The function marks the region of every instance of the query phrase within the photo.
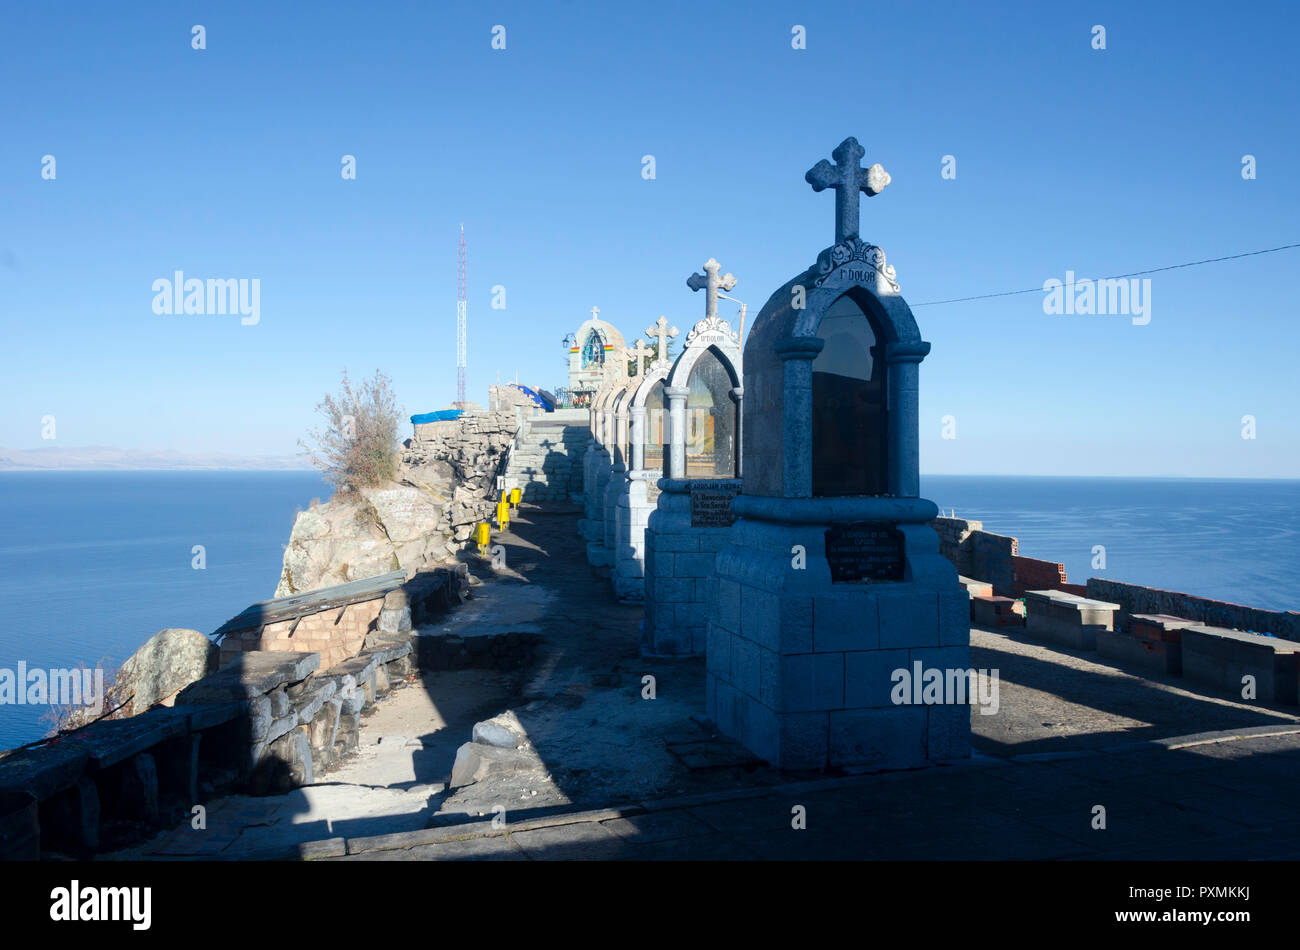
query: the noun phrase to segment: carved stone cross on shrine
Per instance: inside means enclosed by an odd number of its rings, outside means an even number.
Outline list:
[[[598,319],[599,309],[596,305],[590,310],[593,320]]]
[[[817,193],[827,188],[836,189],[836,245],[859,235],[859,190],[870,196],[878,195],[890,182],[892,178],[878,162],[863,170],[859,164],[866,152],[854,137],[849,137],[833,150],[834,165],[823,159],[805,174],[805,179]]]
[[[636,345],[628,349],[628,353],[634,360],[633,365],[634,369],[632,373],[633,376],[641,375],[644,365],[644,359],[653,352],[652,348],[646,344],[644,340],[637,340]]]
[[[719,289],[726,291],[733,290],[737,283],[736,277],[729,273],[719,278],[720,263],[715,259],[711,257],[704,266],[704,274],[692,274],[687,280],[687,286],[694,291],[706,288],[706,302],[705,315],[706,319],[716,317],[717,311],[717,301]]]
[[[679,331],[676,327],[669,327],[667,318],[661,315],[653,326],[646,328],[646,336],[652,339],[657,339],[656,361],[667,361],[667,338],[676,337]]]

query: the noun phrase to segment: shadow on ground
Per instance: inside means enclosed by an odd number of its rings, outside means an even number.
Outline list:
[[[731,792],[736,800],[474,838],[457,842],[357,855],[361,858],[772,857],[977,858],[1007,857],[1282,856],[1300,852],[1300,818],[1273,781],[1300,764],[1286,739],[1262,755],[1245,753],[1266,740],[1174,751],[1155,749],[1122,755],[1089,751],[1142,740],[1297,721],[1294,713],[1189,692],[1182,680],[1139,677],[1095,662],[1095,655],[1052,650],[1018,633],[972,631],[972,665],[1000,671],[999,714],[971,716],[977,763],[845,779],[847,786],[791,797],[782,786],[826,775],[780,773],[714,732],[704,718],[704,658],[650,659],[638,655],[642,607],[620,603],[588,566],[575,512],[524,507],[495,542],[506,556],[498,571],[479,560],[472,569],[483,580],[471,600],[419,634],[423,637],[519,632],[539,636],[541,644],[522,667],[423,673],[402,684],[366,715],[361,747],[351,759],[312,786],[268,798],[228,797],[209,804],[208,832],[198,836],[182,825],[128,856],[221,857],[268,855],[303,842],[388,834],[482,822],[497,815],[509,824],[586,809]],[[512,715],[524,738],[507,768],[449,789],[455,757],[476,721]],[[1011,757],[1043,752],[1078,753],[1083,757],[1050,762],[1000,762]],[[1110,813],[1109,833],[1101,837],[1090,826],[1096,804]],[[807,830],[791,828],[793,806],[807,808]]]

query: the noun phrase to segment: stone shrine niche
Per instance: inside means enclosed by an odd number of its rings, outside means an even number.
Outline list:
[[[665,378],[670,368],[668,360],[650,358],[650,354],[664,352],[666,340],[678,332],[664,316],[644,332],[659,345],[652,348],[642,341],[627,351],[637,369],[645,368],[630,380],[618,404],[617,415],[621,420],[627,468],[609,480],[617,489],[606,493],[607,522],[612,528],[610,541],[614,560],[611,578],[616,595],[622,602],[643,602],[646,594],[645,572],[646,526],[659,492],[657,484],[663,473],[667,424]]]
[[[943,671],[970,669],[970,601],[930,524],[939,509],[919,492],[919,367],[929,350],[882,249],[860,235],[859,198],[879,195],[891,179],[880,164],[862,165],[866,150],[848,137],[803,176],[815,192],[835,192],[835,242],[821,250],[810,265],[772,292],[745,338],[740,439],[743,489],[729,505],[735,520],[707,579],[706,714],[719,730],[781,769],[904,768],[969,756],[970,707],[962,703],[899,703],[889,671],[913,664]],[[646,586],[661,573],[647,543]]]
[[[581,369],[587,369],[594,366],[603,366],[605,359],[605,340],[598,330],[592,329],[581,349]]]
[[[629,378],[622,391],[618,393],[613,402],[616,453],[613,461],[627,469],[634,468],[635,456],[633,445],[634,434],[631,422],[631,406],[640,384],[644,380],[639,376],[634,376]]]
[[[665,391],[669,405],[669,456],[664,475],[674,479],[732,479],[740,476],[740,438],[743,388],[740,381],[743,368],[739,335],[718,313],[718,301],[722,291],[734,289],[738,280],[730,273],[723,274],[717,258],[709,258],[701,273],[692,273],[686,282],[691,291],[704,291],[705,313],[686,336],[684,349],[669,373]]]
[[[662,378],[653,384],[645,399],[644,406],[646,411],[644,424],[643,461],[642,468],[662,472],[664,467],[664,454],[666,439],[667,410],[664,392],[664,383]]]
[[[817,336],[825,344],[812,362],[812,496],[879,495],[888,493],[886,402],[886,364],[879,358],[878,335],[868,315],[847,292],[833,303],[820,320]]]
[[[591,408],[597,394],[608,381],[627,378],[627,363],[624,358],[625,344],[623,336],[614,326],[599,318],[599,307],[592,307],[591,318],[582,323],[573,336],[569,356],[569,376],[568,387],[573,407]]]
[[[736,383],[711,347],[698,358],[690,377],[686,407],[685,457],[687,478],[733,478],[736,474],[736,440],[738,415],[737,404],[731,394]]]
[[[686,335],[683,350],[668,373],[661,392],[667,401],[666,450],[659,495],[645,527],[645,618],[642,628],[641,653],[653,656],[686,655],[706,653],[710,577],[717,552],[725,545],[733,523],[732,504],[741,490],[739,466],[743,387],[739,336],[717,312],[719,292],[733,289],[737,282],[733,274],[723,274],[718,260],[709,258],[701,273],[693,273],[685,282],[692,291],[704,291],[705,314]]]

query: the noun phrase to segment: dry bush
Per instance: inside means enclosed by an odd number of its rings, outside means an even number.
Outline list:
[[[403,414],[396,404],[390,378],[377,370],[373,378],[354,388],[345,370],[338,394],[327,394],[316,408],[325,420],[325,427],[308,432],[308,442],[299,442],[313,465],[318,468],[337,493],[344,495],[395,480],[400,456],[399,430]]]
[[[96,670],[101,670],[105,684],[103,695],[99,695],[97,704],[89,705],[84,703],[77,705],[55,703],[53,694],[49,696],[50,708],[41,714],[39,721],[45,729],[45,739],[84,727],[99,718],[123,718],[122,715],[111,716],[126,697],[118,697],[114,687],[118,667],[112,664],[105,656],[93,667],[89,667],[83,662],[76,667],[76,675],[84,681],[84,675],[88,672],[93,676]],[[49,688],[53,691],[53,683]]]

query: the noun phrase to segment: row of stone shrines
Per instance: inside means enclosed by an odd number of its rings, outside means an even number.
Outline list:
[[[655,655],[706,654],[708,715],[720,730],[781,768],[900,767],[969,756],[969,602],[929,523],[938,513],[934,503],[919,497],[918,366],[929,351],[882,250],[858,237],[858,194],[877,195],[890,181],[882,166],[859,167],[865,150],[850,137],[804,176],[816,191],[836,191],[836,240],[811,266],[770,295],[744,343],[717,314],[717,293],[736,284],[712,259],[687,284],[706,291],[705,317],[693,327],[676,362],[654,361],[641,374],[607,380],[589,405],[593,441],[584,460],[584,533],[592,566],[608,574],[620,599],[645,601],[642,651]],[[661,317],[656,331],[661,335],[675,333]]]

